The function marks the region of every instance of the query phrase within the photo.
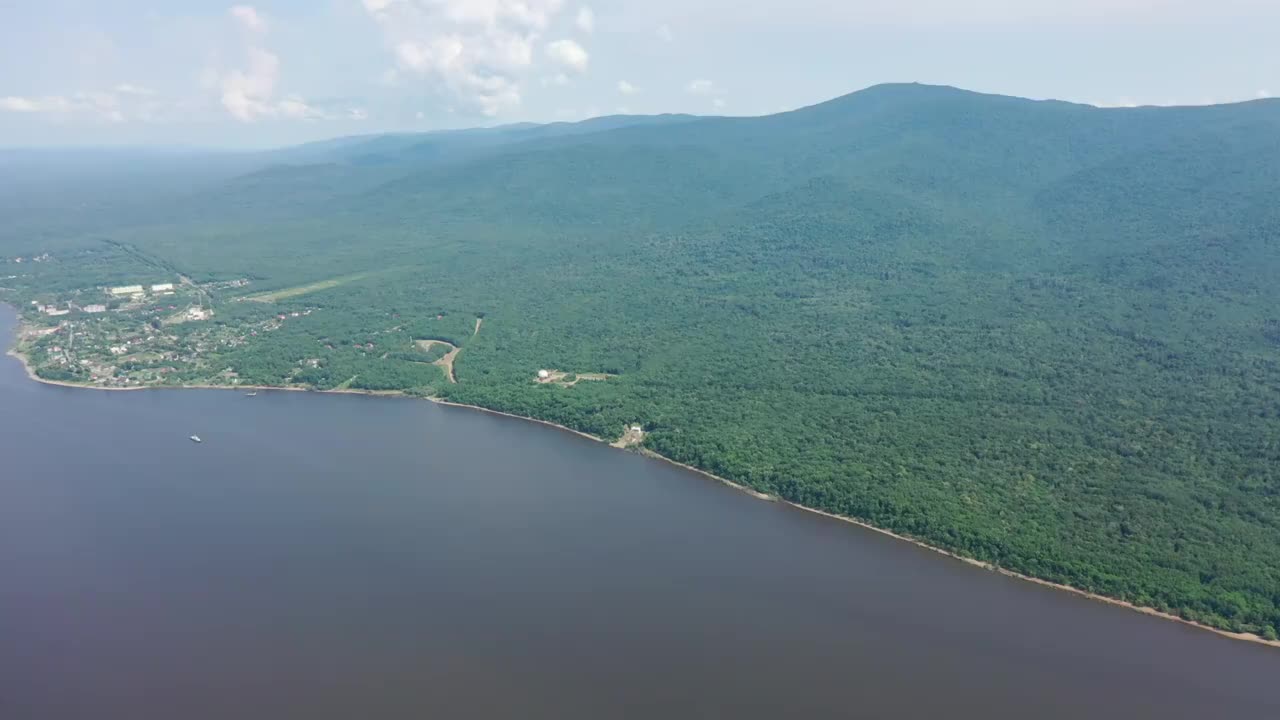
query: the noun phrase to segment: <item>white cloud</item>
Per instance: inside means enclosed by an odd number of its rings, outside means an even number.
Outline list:
[[[699,97],[709,98],[713,107],[717,109],[721,109],[725,107],[726,103],[724,97],[728,94],[727,91],[717,85],[713,81],[706,79],[696,79],[688,83],[685,87],[685,91],[687,94]]]
[[[716,87],[712,81],[704,79],[698,79],[689,82],[685,87],[686,92],[693,95],[708,96],[719,93]]]
[[[582,73],[586,71],[589,61],[589,56],[586,50],[576,42],[572,40],[565,39],[552,42],[546,46],[546,52],[553,61],[575,72]]]
[[[670,25],[663,24],[656,29],[656,33],[659,39],[669,43],[674,41],[674,35]]]
[[[266,32],[267,28],[267,24],[265,20],[253,6],[245,5],[237,5],[230,8],[229,11],[232,16],[242,28],[252,33],[262,34]]]
[[[73,104],[84,111],[97,115],[102,118],[115,122],[121,122],[125,120],[119,97],[111,92],[94,91],[77,93],[73,98]]]
[[[369,119],[369,114],[367,110],[363,108],[350,108],[347,112],[347,119],[358,121],[363,121]]]
[[[49,113],[68,112],[73,109],[72,104],[66,97],[58,96],[28,97],[8,96],[0,98],[0,110],[11,112],[30,113]]]
[[[86,116],[115,123],[126,121],[126,115],[119,96],[112,92],[94,91],[92,92],[78,92],[71,95],[51,95],[32,97],[10,96],[0,98],[0,111],[37,114],[78,115]]]
[[[207,71],[201,83],[216,88],[221,106],[235,119],[248,123],[264,118],[282,118],[296,120],[323,120],[338,117],[312,105],[295,93],[277,99],[277,86],[279,82],[281,62],[278,56],[264,45],[269,27],[261,16],[252,6],[236,5],[229,12],[237,24],[247,31],[243,39],[245,61],[242,67],[219,73]]]
[[[363,0],[363,8],[377,22],[398,69],[430,84],[449,103],[492,117],[521,104],[521,83],[537,66],[534,49],[553,19],[564,9],[565,0]],[[556,48],[547,47],[547,58],[569,69],[585,68],[588,57],[586,51],[574,42],[572,47],[553,44]]]
[[[595,18],[594,13],[590,7],[582,6],[578,12],[575,21],[576,26],[583,32],[589,34],[593,33],[595,26]]]
[[[617,88],[618,92],[624,95],[632,95],[636,94],[640,91],[638,87],[625,80],[620,80],[617,84]]]
[[[279,101],[275,107],[280,115],[286,118],[315,120],[324,118],[324,113],[308,104],[305,100],[296,96],[289,96]]]
[[[251,122],[259,117],[274,115],[279,108],[272,102],[279,73],[279,58],[272,53],[257,47],[248,47],[247,51],[248,67],[231,71],[221,78],[221,104],[236,119],[246,122]],[[295,112],[289,117],[297,117]],[[284,102],[292,103],[291,99]]]
[[[1257,99],[1267,99],[1271,97],[1271,93],[1265,89],[1257,91],[1256,96]]]
[[[154,96],[156,94],[154,90],[144,87],[128,83],[123,83],[116,86],[114,90],[117,94],[144,97]]]
[[[495,76],[480,80],[472,84],[476,91],[474,96],[479,104],[481,113],[487,117],[494,117],[519,106],[522,102],[521,89],[515,82],[500,76]]]
[[[363,0],[362,4],[368,13],[378,18],[405,19],[413,20],[425,17],[436,22],[443,21],[455,25],[484,26],[515,26],[543,30],[549,26],[551,19],[563,9],[564,0]]]
[[[543,78],[541,83],[544,87],[553,86],[560,87],[568,85],[570,82],[570,78],[564,73],[557,73],[557,74]]]
[[[413,42],[403,42],[396,46],[395,51],[398,63],[402,68],[422,73],[431,69],[433,65],[433,54],[431,49]],[[438,64],[448,66],[448,59],[446,58]]]

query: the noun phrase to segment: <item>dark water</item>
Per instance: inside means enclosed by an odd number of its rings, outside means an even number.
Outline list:
[[[759,501],[678,469],[532,424],[416,401],[279,392],[252,397],[221,391],[95,392],[31,384],[11,357],[0,362],[0,718],[7,720],[79,718],[713,718],[845,717],[854,718],[1280,718],[1280,651],[1241,643],[994,575],[835,521]],[[8,339],[14,314],[2,308],[0,330]]]

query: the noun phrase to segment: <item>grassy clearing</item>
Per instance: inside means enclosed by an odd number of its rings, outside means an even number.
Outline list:
[[[605,373],[573,373],[556,370],[548,370],[548,376],[544,378],[539,377],[534,379],[537,384],[553,384],[564,388],[572,387],[582,381],[603,381],[609,379],[612,375]]]
[[[462,348],[441,340],[419,340],[415,342],[419,348],[425,352],[430,352],[435,346],[451,348],[448,353],[431,363],[444,369],[447,379],[452,385],[457,383],[454,367],[454,363]]]
[[[265,303],[271,303],[337,287],[367,277],[371,273],[361,273],[334,278],[300,286],[246,296],[246,300]]]

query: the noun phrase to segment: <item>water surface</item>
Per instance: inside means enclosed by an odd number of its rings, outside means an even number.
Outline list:
[[[837,521],[758,500],[674,467],[535,424],[410,400],[279,392],[185,391],[97,392],[30,383],[15,359],[0,359],[0,716],[6,720],[82,718],[716,718],[840,717],[859,718],[1280,718],[1280,653],[993,574]],[[0,306],[0,337],[11,337],[14,312]]]

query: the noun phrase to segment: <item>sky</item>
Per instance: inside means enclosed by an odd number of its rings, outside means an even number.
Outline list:
[[[346,135],[582,119],[598,115],[663,113],[757,115],[798,108],[883,82],[924,82],[1034,98],[1054,98],[1105,106],[1195,104],[1243,101],[1280,94],[1280,1],[1266,0],[253,0],[0,0],[0,147],[137,145],[260,148]]]

